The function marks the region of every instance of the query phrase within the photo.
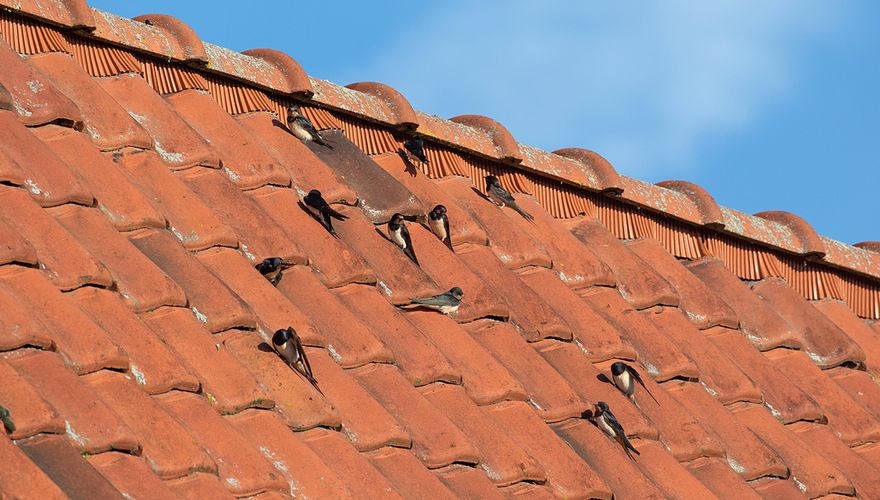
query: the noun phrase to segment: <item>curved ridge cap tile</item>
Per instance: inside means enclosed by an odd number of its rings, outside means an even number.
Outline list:
[[[656,185],[634,178],[626,176],[621,176],[621,182],[625,189],[623,198],[630,202],[652,209],[663,214],[668,215],[696,224],[702,224],[702,215],[699,208],[692,199],[683,193]]]
[[[288,88],[280,89],[275,89],[291,94],[299,94],[305,97],[310,98],[314,95],[314,91],[310,79],[302,67],[296,60],[286,53],[276,50],[268,48],[259,48],[243,51],[242,54],[262,60],[274,66],[284,77]]]
[[[822,257],[827,253],[825,247],[814,228],[802,218],[789,212],[781,211],[765,211],[754,214],[755,216],[782,224],[790,228],[795,235],[800,238],[803,248],[802,253]]]
[[[205,49],[200,38],[191,27],[179,19],[170,15],[160,14],[146,14],[133,18],[133,20],[160,28],[168,32],[177,42],[183,54],[183,58],[186,62],[197,63],[201,65],[207,65],[208,59]]]
[[[861,242],[853,244],[854,247],[860,248],[874,252],[880,253],[880,241],[864,241],[866,242]]]
[[[91,35],[96,38],[129,48],[135,49],[167,58],[184,59],[182,48],[168,31],[160,28],[97,9],[91,9],[95,22],[95,28]]]
[[[450,121],[472,127],[484,131],[491,139],[500,153],[501,159],[511,161],[518,163],[522,162],[522,155],[517,142],[512,135],[505,127],[495,120],[491,118],[479,115],[460,115],[449,119]]]
[[[754,216],[728,207],[720,206],[725,224],[725,231],[735,234],[754,241],[795,253],[800,253],[803,247],[797,236],[790,227],[772,220]]]
[[[616,194],[620,194],[624,191],[624,187],[621,178],[609,161],[594,151],[582,148],[564,148],[553,151],[553,154],[577,161],[587,166],[600,181],[600,190]]]
[[[347,88],[371,95],[383,101],[396,115],[396,119],[391,125],[412,130],[416,130],[419,124],[418,119],[414,110],[406,98],[397,90],[387,85],[377,82],[358,82],[345,86]]]
[[[700,186],[690,182],[681,180],[669,180],[656,183],[655,185],[684,194],[693,201],[703,217],[703,225],[719,229],[724,228],[724,219],[719,205],[711,195],[704,189]]]
[[[826,262],[858,272],[868,276],[880,278],[880,255],[872,251],[865,248],[851,245],[826,237],[820,235],[820,239],[823,243],[827,252],[824,259]]]
[[[523,156],[522,166],[538,172],[594,190],[603,191],[604,185],[601,179],[592,169],[586,168],[582,162],[545,151],[519,142],[519,149]]]
[[[63,0],[55,2],[42,2],[38,0],[23,1],[19,0],[0,0],[0,5],[5,6],[14,11],[19,11],[65,26],[75,28],[94,29],[95,23],[90,8],[85,0]]]
[[[16,111],[15,110],[13,102],[13,98],[11,94],[4,85],[0,84],[0,110]]]
[[[325,80],[309,77],[314,91],[313,100],[331,107],[359,115],[381,123],[394,123],[396,119],[394,111],[386,103],[372,95],[335,84]]]

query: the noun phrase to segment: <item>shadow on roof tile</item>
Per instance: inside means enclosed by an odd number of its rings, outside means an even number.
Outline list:
[[[116,452],[109,452],[87,457],[87,461],[119,491],[126,498],[147,498],[163,500],[172,500],[177,498],[161,479],[152,473],[144,461],[134,456]]]
[[[234,499],[235,497],[224,486],[216,475],[207,473],[196,473],[189,476],[166,482],[169,488],[180,498],[188,500],[200,500],[208,498],[215,499]]]
[[[75,449],[65,437],[41,435],[18,442],[18,447],[55,483],[50,485],[43,482],[34,474],[27,475],[32,479],[36,479],[50,496],[58,485],[67,498],[121,498],[120,493],[81,456],[79,450]],[[39,498],[45,497],[41,491]],[[27,471],[27,466],[22,468]]]

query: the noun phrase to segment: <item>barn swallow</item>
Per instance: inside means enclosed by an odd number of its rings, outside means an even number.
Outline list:
[[[444,315],[448,315],[457,311],[462,302],[463,292],[461,288],[457,287],[453,287],[447,292],[427,298],[419,298],[411,299],[411,304],[439,311]]]
[[[404,222],[404,217],[399,213],[395,213],[392,217],[388,224],[388,233],[391,240],[402,249],[405,254],[417,265],[420,265],[415,254],[409,232]]]
[[[444,205],[441,204],[434,207],[432,211],[428,213],[428,222],[431,230],[440,240],[444,242],[449,249],[454,251],[451,239],[451,235],[448,218],[446,214],[446,209]]]
[[[0,420],[3,424],[6,429],[10,434],[16,431],[16,427],[11,417],[11,412],[6,408],[0,405]]]
[[[630,459],[636,461],[632,455],[631,451],[640,456],[640,453],[631,443],[627,437],[624,430],[605,402],[600,401],[596,403],[596,409],[593,413],[591,418],[598,428],[617,441],[622,447]]]
[[[271,257],[263,260],[255,266],[256,270],[262,274],[272,285],[277,286],[282,277],[282,270],[283,260],[278,257]]]
[[[611,365],[612,380],[615,385],[622,392],[631,400],[635,402],[634,396],[635,388],[635,383],[638,382],[659,406],[659,403],[653,395],[647,388],[637,371],[632,367],[622,362],[618,361]]]
[[[273,336],[272,341],[276,351],[292,369],[306,378],[314,387],[319,393],[323,394],[314,377],[308,360],[304,351],[301,340],[296,332],[291,326],[287,328],[277,330]]]
[[[309,119],[300,112],[298,105],[292,105],[288,108],[287,119],[287,125],[289,129],[296,137],[305,142],[314,141],[333,150]]]
[[[319,190],[313,189],[303,198],[303,202],[312,214],[333,236],[339,238],[332,226],[332,217],[342,221],[349,219],[348,217],[332,209],[328,203],[323,198]]]
[[[502,208],[506,205],[509,206],[517,212],[528,221],[532,221],[534,217],[519,206],[513,197],[501,184],[497,177],[490,175],[485,177],[488,195],[491,200]]]
[[[418,159],[422,163],[429,163],[424,148],[424,142],[421,136],[414,136],[404,142],[403,146],[407,152]]]

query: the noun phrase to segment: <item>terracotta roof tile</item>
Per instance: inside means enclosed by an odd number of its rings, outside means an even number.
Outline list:
[[[556,495],[551,487],[546,485],[538,485],[530,483],[516,483],[518,484],[503,488],[503,494],[508,498],[514,498],[520,500],[528,499],[529,500],[547,500],[559,498],[561,495]]]
[[[288,485],[286,492],[291,496],[311,498],[330,497],[338,498],[351,496],[345,485],[330,466],[326,464],[309,448],[298,434],[290,431],[282,420],[275,413],[267,411],[249,410],[229,418],[230,423],[254,446],[258,448],[263,456],[267,458],[285,479]]]
[[[866,410],[876,419],[880,420],[880,385],[877,384],[870,374],[865,372],[843,367],[838,367],[825,372],[842,388],[848,393],[851,398],[859,404]]]
[[[153,498],[165,500],[171,500],[177,498],[163,481],[153,474],[147,464],[142,460],[131,455],[115,452],[109,452],[87,457],[87,461],[103,476],[126,498]]]
[[[244,366],[222,347],[220,338],[214,337],[188,310],[180,308],[162,308],[141,316],[142,321],[157,335],[159,339],[173,350],[186,368],[198,378],[201,383],[201,389],[221,413],[232,413],[248,407],[271,407],[272,403],[265,388],[252,376]]]
[[[801,500],[805,497],[803,492],[791,480],[775,479],[770,478],[751,483],[753,488],[762,498],[769,500]]]
[[[327,464],[333,464],[334,469],[341,480],[347,484],[349,490],[355,497],[372,498],[402,498],[388,480],[374,467],[366,456],[359,453],[340,433],[322,429],[315,429],[304,433],[305,443]]]
[[[660,330],[667,333],[698,368],[701,382],[723,404],[741,401],[761,402],[762,397],[760,391],[748,376],[719,349],[691,324],[680,309],[657,307],[644,313]]]
[[[331,203],[342,201],[352,205],[357,201],[358,196],[351,187],[339,180],[334,171],[312,153],[300,140],[296,138],[272,115],[268,113],[257,112],[238,115],[236,118],[276,160],[287,169],[292,179],[293,187],[303,196],[312,189],[320,190],[325,200]]]
[[[850,446],[880,440],[880,423],[860,405],[849,397],[845,391],[810,361],[804,352],[778,349],[764,353],[785,376],[803,389],[808,390],[810,395],[818,404],[827,418],[828,424],[840,440]]]
[[[596,218],[586,217],[571,230],[574,235],[597,255],[613,272],[621,295],[637,309],[641,309],[655,305],[663,305],[678,306],[679,298],[673,286],[649,265],[629,249],[615,237]]]
[[[152,398],[137,388],[130,376],[104,371],[89,377],[87,381],[101,400],[114,409],[127,426],[134,432],[142,446],[143,455],[152,470],[160,477],[167,479],[180,477],[193,472],[202,471],[216,472],[218,466],[193,439],[191,435]]]
[[[7,356],[7,361],[55,410],[64,420],[67,436],[80,450],[91,453],[97,453],[112,449],[124,451],[137,451],[141,446],[136,437],[123,423],[112,409],[105,404],[97,400],[90,386],[66,367],[60,357],[53,353],[23,350]]]
[[[445,466],[454,462],[475,464],[479,462],[479,455],[464,434],[418,392],[394,367],[385,365],[372,365],[352,371],[362,386],[387,409],[388,409],[412,437],[414,454],[429,468],[436,468]]]
[[[540,418],[525,402],[510,402],[496,405],[487,411],[490,417],[496,421],[500,430],[504,432],[523,448],[545,471],[547,478],[547,485],[556,497],[570,497],[611,498],[611,491],[602,478],[592,469],[561,439]]]
[[[493,355],[452,319],[432,311],[415,310],[406,313],[406,318],[422,332],[446,357],[455,369],[461,373],[461,384],[470,397],[479,405],[485,405],[507,399],[523,400],[527,398],[525,389]]]
[[[667,380],[675,377],[696,378],[698,374],[697,368],[691,360],[684,355],[673,340],[660,330],[643,314],[633,309],[615,289],[603,288],[593,288],[581,293],[586,303],[619,331],[624,340],[634,347],[640,360],[649,375],[659,381]]]
[[[689,269],[717,294],[735,311],[740,323],[740,328],[747,339],[759,349],[766,350],[781,346],[799,348],[802,344],[802,337],[764,301],[763,301],[732,273],[726,269],[721,261],[712,259],[702,259],[686,265]]]
[[[840,469],[853,484],[859,494],[875,492],[880,492],[880,470],[877,463],[868,462],[861,456],[853,451],[839,440],[831,428],[823,425],[805,425],[794,433],[812,448],[831,460],[836,467]]]
[[[658,431],[640,412],[611,382],[608,376],[600,372],[589,360],[578,346],[572,343],[556,341],[546,341],[533,345],[540,355],[565,379],[583,401],[591,403],[605,401],[609,405],[629,436],[637,436],[643,438],[658,439]]]
[[[466,329],[496,357],[525,388],[530,404],[536,408],[543,419],[549,422],[554,422],[579,415],[587,408],[587,404],[579,398],[563,377],[543,360],[539,354],[529,347],[515,327],[509,323],[498,322],[489,320],[480,320],[466,325]]]
[[[67,166],[96,197],[97,207],[110,221],[117,230],[124,231],[144,227],[166,228],[166,221],[146,198],[112,163],[110,157],[102,153],[82,134],[67,128],[51,125],[36,129],[34,133],[53,151],[66,162]]]
[[[407,304],[411,298],[431,296],[444,291],[413,262],[393,243],[387,238],[387,227],[383,225],[376,226],[359,210],[347,207],[339,207],[335,209],[350,219],[333,224],[340,238],[360,255],[376,274],[379,280],[379,287],[393,304]],[[419,248],[414,245],[415,255],[419,256]]]
[[[864,445],[851,449],[855,452],[870,464],[877,464],[880,457],[880,444],[876,443]]]
[[[845,332],[814,308],[800,295],[780,279],[766,279],[753,286],[754,292],[768,303],[781,317],[787,321],[802,334],[804,343],[803,348],[814,362],[824,369],[848,362],[858,363],[865,361],[865,355],[861,348],[847,336]]]
[[[880,335],[876,332],[863,320],[855,315],[849,307],[843,302],[830,299],[812,302],[812,304],[839,328],[845,332],[850,339],[859,345],[864,353],[868,371],[880,376]]]
[[[210,95],[197,90],[186,90],[167,96],[166,100],[173,110],[210,144],[215,148],[220,156],[221,167],[228,178],[240,188],[248,189],[270,184],[285,186],[290,184],[290,176],[285,168],[281,166],[257,143],[252,141],[248,132],[237,121],[218,105]]]
[[[35,250],[41,269],[45,270],[47,276],[57,286],[63,290],[69,290],[88,284],[100,286],[111,286],[112,278],[107,269],[83,248],[79,242],[48,214],[25,195],[24,191],[15,188],[0,186],[0,216],[21,236],[26,239]]]
[[[257,263],[267,257],[280,257],[290,264],[304,264],[308,262],[308,258],[294,242],[287,238],[283,230],[256,204],[252,198],[246,195],[218,171],[204,168],[193,168],[177,175],[191,190],[197,194],[206,205],[210,206],[216,215],[238,235],[240,251],[251,261]]]
[[[731,498],[757,500],[761,498],[723,459],[715,458],[701,458],[687,465],[688,471],[694,476],[707,488],[719,498]]]
[[[456,203],[466,210],[471,218],[476,221],[489,238],[490,247],[501,262],[510,270],[532,265],[551,268],[551,259],[542,243],[528,234],[511,219],[522,216],[514,213],[510,216],[486,198],[466,179],[458,177],[449,177],[437,183]]]
[[[414,455],[409,451],[396,448],[384,448],[369,454],[371,463],[393,484],[398,492],[406,498],[415,498],[419,497],[426,498],[451,499],[457,498],[440,480],[424,467]]]
[[[145,256],[122,234],[117,232],[107,219],[96,210],[74,205],[67,205],[46,210],[84,245],[83,246],[109,270],[118,291],[129,307],[136,311],[148,311],[164,305],[173,306],[186,306],[187,298],[182,289],[165,273]]]
[[[667,252],[658,241],[651,239],[640,239],[633,241],[627,242],[626,246],[650,266],[674,287],[680,299],[680,307],[687,315],[688,319],[701,329],[718,325],[737,329],[739,321],[735,312],[708,286],[686,269],[683,264],[676,260],[674,256]]]
[[[748,427],[779,454],[790,468],[792,480],[804,494],[814,497],[832,493],[854,494],[853,486],[840,471],[822,455],[791,433],[764,408],[756,405],[747,405],[733,413],[743,425]]]
[[[267,458],[223,417],[216,412],[204,399],[196,395],[178,392],[155,397],[162,407],[183,424],[199,444],[203,446],[217,464],[220,478],[224,484],[230,491],[239,496],[252,495],[268,490],[287,491],[288,487],[280,472],[276,470]]]
[[[546,301],[554,312],[570,326],[575,340],[592,361],[602,361],[613,358],[635,359],[636,354],[633,348],[622,339],[620,333],[598,313],[589,307],[585,307],[582,298],[567,287],[552,270],[541,268],[532,268],[519,274],[520,279],[540,297],[553,300]]]
[[[199,252],[195,257],[241,299],[249,305],[255,315],[261,335],[268,338],[277,330],[290,326],[294,327],[304,344],[314,346],[324,346],[324,341],[310,317],[293,304],[254,267],[240,252],[225,248],[217,248]]]
[[[375,283],[377,279],[372,270],[368,268],[361,257],[344,242],[328,233],[312,216],[299,206],[301,202],[297,192],[292,189],[272,187],[254,190],[248,192],[262,209],[283,229],[288,238],[294,239],[309,258],[309,264],[316,272],[321,281],[328,287],[342,286],[351,283]]]
[[[194,316],[214,333],[236,327],[255,327],[255,321],[250,311],[241,299],[200,263],[198,259],[185,250],[171,234],[165,231],[143,230],[129,234],[129,239],[138,249],[185,291],[188,300],[187,304]]]
[[[82,122],[81,113],[74,103],[67,98],[45,79],[10,47],[5,40],[0,40],[0,66],[5,67],[0,79],[0,84],[11,94],[14,107],[21,122],[28,126],[38,126],[58,120],[66,120],[70,122]],[[27,82],[35,82],[29,86]]]
[[[750,345],[740,332],[716,327],[708,335],[710,340],[748,375],[763,393],[764,403],[781,422],[790,423],[799,420],[820,420],[824,418],[822,411],[809,395],[793,384],[775,367],[771,361]]]
[[[128,73],[111,78],[104,78],[96,80],[108,94],[109,94],[152,136],[153,148],[170,168],[177,169],[190,167],[194,165],[219,166],[219,155],[179,116],[171,108],[140,75]]]
[[[447,488],[451,491],[459,498],[470,500],[478,500],[487,499],[500,500],[504,498],[501,492],[488,478],[482,470],[466,466],[454,464],[445,468],[433,470],[434,472]]]
[[[546,478],[541,467],[514,442],[504,434],[499,433],[494,421],[488,414],[475,405],[461,388],[452,385],[436,384],[422,391],[423,395],[441,412],[462,430],[479,451],[481,461],[478,465],[497,486],[504,486],[523,481],[543,482]]]
[[[522,280],[514,273],[506,269],[501,261],[486,247],[470,245],[457,251],[458,257],[466,264],[469,269],[482,279],[488,287],[502,293],[501,297],[510,310],[510,319],[520,327],[523,337],[530,342],[552,337],[553,338],[569,339],[573,336],[570,328],[563,320],[559,318],[548,304],[532,290],[523,284]]]
[[[10,439],[2,438],[0,442],[0,459],[4,465],[0,470],[0,490],[12,498],[35,498],[58,499],[68,498],[46,473],[39,467],[17,446]],[[35,439],[42,440],[48,439],[44,435]]]
[[[695,477],[666,450],[661,444],[647,440],[641,440],[635,443],[640,453],[637,461],[644,475],[652,481],[657,488],[661,490],[667,498],[713,498],[713,493]]]
[[[18,234],[8,222],[0,218],[0,248],[0,264],[17,263],[29,265],[37,265],[37,260],[36,252],[31,244],[22,235]]]
[[[336,296],[322,285],[316,275],[308,267],[296,266],[287,270],[277,288],[297,307],[304,311],[308,311],[311,319],[326,343],[328,350],[337,362],[347,369],[372,362],[393,362],[393,354],[382,344],[363,323],[346,308]]]
[[[727,466],[747,481],[766,476],[786,477],[789,469],[779,456],[752,432],[742,424],[723,406],[700,386],[692,383],[684,383],[671,387],[668,391],[700,424],[710,434],[723,444]]]
[[[106,91],[92,79],[73,58],[63,53],[45,53],[30,56],[26,61],[47,77],[53,86],[76,104],[80,111],[84,122],[84,132],[94,144],[103,150],[111,150],[126,146],[131,146],[146,149],[151,147],[152,143],[150,136]]]
[[[83,313],[67,301],[62,293],[50,283],[38,270],[8,266],[0,272],[0,285],[12,294],[23,307],[32,312],[32,316],[43,326],[67,364],[77,373],[82,374],[106,368],[127,369],[129,365],[127,357],[112,341],[108,334],[95,324]]]
[[[303,376],[291,369],[263,338],[254,332],[237,331],[233,330],[224,334],[223,345],[252,375],[258,381],[260,388],[265,390],[267,396],[265,404],[253,405],[260,407],[272,406],[267,401],[273,401],[275,406],[284,417],[288,426],[298,430],[303,430],[318,426],[335,427],[340,426],[340,417],[336,410]]]
[[[138,151],[114,154],[113,160],[132,183],[138,187],[168,222],[168,229],[187,249],[195,251],[215,246],[238,247],[238,239],[231,229],[223,224],[210,208],[176,176],[168,170],[157,154],[150,151]]]
[[[48,334],[42,324],[35,318],[31,316],[28,308],[14,297],[13,293],[0,286],[0,308],[3,312],[0,322],[0,351],[12,350],[20,347],[29,346],[48,350],[54,347],[53,335]]]
[[[45,401],[36,388],[14,370],[4,358],[0,357],[0,379],[3,383],[0,387],[0,402],[10,413],[16,428],[14,432],[9,432],[5,428],[3,434],[8,433],[11,439],[20,439],[40,433],[55,433],[59,434],[65,432],[65,424],[58,412]]]
[[[222,499],[226,498],[231,499],[236,498],[224,486],[220,479],[215,474],[201,473],[197,473],[186,477],[173,480],[167,482],[168,487],[180,498],[190,500],[201,500],[206,498],[217,499]]]
[[[636,463],[630,460],[620,446],[591,423],[580,419],[571,419],[553,426],[553,430],[593,469],[605,480],[617,498],[628,498],[659,499],[666,497],[642,472],[637,464],[640,456],[635,456]]]
[[[35,464],[63,491],[67,498],[122,498],[121,494],[99,473],[88,462],[68,440],[61,436],[42,435],[19,441],[17,445],[28,457]],[[54,493],[54,487],[43,486],[50,495]],[[40,481],[42,484],[41,478],[29,474],[28,479]]]
[[[420,331],[406,320],[402,312],[390,304],[375,287],[363,285],[351,285],[334,290],[335,294],[355,316],[359,317],[380,341],[394,353],[395,363],[405,377],[416,387],[436,382],[461,383],[461,376],[429,339],[422,335]]]

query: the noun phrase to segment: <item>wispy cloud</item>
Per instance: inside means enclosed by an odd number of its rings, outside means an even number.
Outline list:
[[[795,0],[764,1],[566,2],[523,2],[445,2],[432,13],[410,21],[407,27],[380,52],[351,73],[389,83],[404,93],[416,107],[448,117],[468,113],[489,115],[506,125],[519,140],[547,149],[578,146],[598,150],[626,174],[644,177],[661,171],[664,177],[694,167],[701,142],[748,127],[764,109],[796,87],[798,61],[807,56],[811,40],[829,28],[841,3],[800,2]]]

